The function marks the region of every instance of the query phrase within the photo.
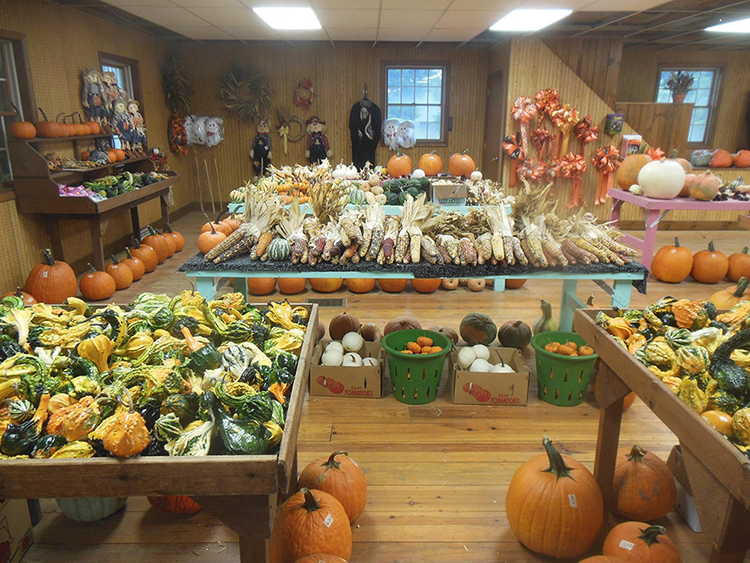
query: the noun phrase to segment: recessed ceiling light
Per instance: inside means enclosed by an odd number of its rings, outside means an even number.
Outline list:
[[[490,27],[491,31],[516,31],[521,32],[538,30],[548,26],[566,17],[573,12],[569,9],[515,9]]]
[[[706,28],[705,31],[714,32],[739,33],[750,33],[750,18],[739,20],[720,24]]]
[[[289,30],[308,30],[321,29],[321,25],[312,9],[308,7],[253,7],[253,11],[267,23],[272,29]]]

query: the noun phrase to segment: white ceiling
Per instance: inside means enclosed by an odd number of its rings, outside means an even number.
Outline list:
[[[662,4],[664,0],[104,0],[105,2],[192,39],[201,40],[256,40],[411,41],[438,41],[459,42],[468,41],[484,31],[509,11],[519,7],[534,8],[567,8],[586,11],[622,11],[643,10]],[[252,11],[252,6],[279,6],[309,6],[315,10],[324,29],[311,31],[274,31]]]

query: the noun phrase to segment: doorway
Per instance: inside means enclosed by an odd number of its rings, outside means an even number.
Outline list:
[[[483,151],[483,172],[485,177],[498,182],[502,177],[502,151],[501,147],[505,129],[505,97],[504,78],[502,72],[490,74],[488,79]]]

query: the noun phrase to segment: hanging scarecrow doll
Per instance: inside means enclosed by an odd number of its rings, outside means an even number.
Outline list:
[[[257,134],[254,139],[252,147],[249,153],[253,164],[253,168],[257,176],[264,176],[271,163],[272,157],[270,129],[270,119],[262,119],[257,126]]]
[[[145,157],[146,155],[144,148],[146,141],[146,130],[144,120],[139,109],[139,102],[135,100],[130,100],[127,104],[127,110],[131,127],[132,135],[131,139],[132,149],[139,157]]]
[[[123,98],[121,99],[129,100],[130,96],[124,89],[120,87],[115,73],[111,71],[106,71],[102,73],[102,88],[104,100],[104,106],[108,117],[112,116],[114,103],[118,99]]]
[[[306,156],[309,160],[310,164],[318,164],[323,160],[332,156],[332,152],[330,149],[328,140],[325,134],[326,128],[326,121],[320,120],[316,115],[307,120],[306,125],[308,136]]]
[[[374,103],[365,97],[351,107],[349,123],[352,147],[352,161],[358,169],[364,168],[367,162],[375,165],[376,159],[376,150],[381,138],[382,115],[381,109]]]
[[[123,150],[130,156],[135,156],[131,150],[131,145],[133,138],[133,133],[130,115],[127,112],[127,101],[121,98],[113,102],[113,112],[110,121],[110,125],[112,132],[119,135]]]
[[[102,83],[103,78],[101,72],[94,68],[90,68],[82,71],[82,79],[83,85],[81,102],[89,119],[95,121],[101,125],[105,124],[108,116],[108,113],[105,107],[105,101]]]

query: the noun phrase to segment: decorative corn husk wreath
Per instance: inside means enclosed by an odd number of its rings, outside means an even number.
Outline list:
[[[230,117],[234,117],[241,122],[258,122],[263,118],[267,117],[270,111],[273,94],[268,78],[265,72],[254,67],[233,67],[230,71],[223,75],[221,81],[221,95],[226,111]]]

